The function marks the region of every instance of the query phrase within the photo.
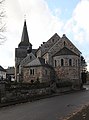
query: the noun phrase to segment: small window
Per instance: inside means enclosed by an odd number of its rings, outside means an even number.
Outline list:
[[[33,70],[33,76],[34,74],[34,68]]]
[[[32,59],[32,56],[30,56],[30,59]]]
[[[65,60],[61,59],[61,66],[64,66],[64,61]]]
[[[30,75],[32,75],[32,69],[30,69]]]
[[[30,69],[30,75],[34,75],[34,69]]]
[[[57,65],[57,61],[55,59],[55,68]]]
[[[65,46],[65,40],[64,42],[64,48]]]
[[[72,66],[72,59],[69,59],[69,66]]]
[[[54,42],[54,39],[52,39],[52,42]]]

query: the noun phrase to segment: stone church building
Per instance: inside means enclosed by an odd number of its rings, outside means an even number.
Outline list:
[[[21,41],[18,45],[18,48],[15,48],[15,79],[18,81],[22,82],[26,82],[33,83],[38,80],[42,83],[42,82],[57,81],[55,82],[62,81],[70,81],[74,83],[80,84],[82,82],[81,79],[81,72],[83,68],[81,62],[81,53],[71,41],[67,38],[65,34],[61,37],[56,33],[46,42],[42,42],[44,43],[40,45],[38,49],[32,49],[32,45],[29,41],[29,38],[27,29],[26,20],[24,22],[23,30],[22,34]]]

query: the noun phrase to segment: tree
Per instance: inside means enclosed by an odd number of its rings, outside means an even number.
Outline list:
[[[82,71],[86,71],[87,64],[83,56],[81,56],[81,61]]]
[[[4,19],[5,15],[4,6],[3,8],[4,2],[6,0],[0,0],[0,44],[2,44],[5,40],[5,35],[4,37],[3,33],[5,30],[5,26]]]

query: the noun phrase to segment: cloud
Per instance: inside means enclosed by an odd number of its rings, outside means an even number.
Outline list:
[[[54,16],[48,6],[47,2],[44,0],[34,0],[30,1],[26,0],[29,2],[27,2],[23,0],[19,0],[21,6],[22,6],[21,8],[23,9],[23,13],[27,13],[26,14],[27,21],[29,34],[30,40],[30,42],[32,42],[34,48],[37,48],[43,41],[47,41],[55,32],[61,32],[61,29],[63,25],[63,22],[56,16]],[[37,40],[37,44],[35,44],[36,42]]]
[[[89,0],[81,0],[77,6],[76,7],[73,14],[74,18],[74,19],[80,27],[89,32],[89,26],[88,28],[89,22],[89,17],[88,13],[89,9]]]
[[[89,41],[88,37],[89,39],[89,14],[87,14],[89,10],[89,0],[81,0],[77,5],[74,10],[72,14],[72,15],[71,19],[68,20],[65,25],[64,30],[68,32],[66,33],[72,33],[75,38],[76,40],[80,40],[80,42],[84,42],[86,40],[88,43]],[[77,37],[77,35],[79,39],[76,39]]]
[[[10,57],[10,61],[8,57],[8,66],[11,65],[13,65],[14,61],[14,52],[16,47],[18,47],[18,44],[21,40],[22,30],[23,28],[24,16],[26,13],[27,27],[29,35],[29,39],[33,46],[33,48],[38,48],[43,41],[47,41],[56,31],[59,35],[62,35],[64,33],[71,37],[68,38],[72,40],[73,43],[77,42],[76,43],[80,50],[80,46],[81,46],[85,47],[83,45],[86,40],[87,43],[85,44],[89,43],[89,26],[88,28],[89,21],[89,17],[88,13],[89,9],[89,0],[81,0],[76,6],[72,14],[72,17],[69,19],[65,21],[64,22],[61,18],[60,20],[60,15],[62,14],[60,8],[56,8],[55,11],[51,11],[46,1],[44,0],[6,0],[6,4],[7,22],[7,42],[3,45],[4,54],[8,55]],[[4,65],[4,63],[7,61],[5,60],[1,60],[0,63]],[[88,62],[88,57],[86,57],[87,59]],[[1,51],[0,49],[0,53],[1,55]],[[8,50],[8,54],[7,52]]]
[[[33,48],[38,48],[43,41],[47,41],[55,32],[57,32],[61,33],[61,29],[63,25],[63,22],[56,16],[54,16],[48,6],[47,2],[44,0],[6,0],[5,2],[6,18],[6,22],[7,30],[6,34],[7,40],[1,48],[0,53],[1,54],[3,58],[0,60],[0,64],[4,66],[9,66],[14,65],[15,55],[14,57],[15,52],[15,48],[19,46],[18,45],[21,40],[22,31],[23,27],[24,19],[24,15],[26,14],[27,27],[29,35],[29,39],[32,44],[33,44]],[[57,12],[58,14],[58,11]],[[3,59],[4,58],[6,59]]]
[[[87,67],[89,71],[89,61],[88,63],[89,59],[89,53],[87,47],[88,49],[89,43],[89,13],[88,15],[89,7],[89,0],[81,0],[76,6],[72,13],[72,17],[68,20],[66,21],[64,25],[63,30],[67,35],[71,36],[72,42],[75,43],[75,44],[80,51],[83,52],[83,55],[86,60],[88,67]]]

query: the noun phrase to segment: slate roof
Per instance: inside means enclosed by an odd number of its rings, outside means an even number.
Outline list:
[[[20,65],[23,66],[27,64],[32,61],[32,60],[36,58],[35,54],[35,50],[36,49],[32,50],[32,52],[25,57],[21,62]]]
[[[59,42],[60,37],[56,32],[47,42],[43,42],[43,44],[41,44],[41,46],[37,49],[39,50],[40,48],[43,56],[58,40]]]
[[[35,59],[29,63],[25,66],[23,67],[37,67],[42,66],[53,69],[53,67],[48,64],[45,64],[45,59],[44,59],[40,57],[39,57]]]
[[[0,67],[0,71],[6,72],[6,71],[1,65]]]
[[[52,48],[59,47],[58,44],[60,44],[61,41],[62,43],[62,39],[65,43],[64,47],[65,46],[66,47],[67,46],[66,43],[67,41],[70,45],[71,50],[72,49],[73,52],[79,56],[81,53],[78,49],[79,48],[75,48],[77,47],[67,38],[65,34],[63,34],[63,35],[60,39],[60,40],[55,43],[48,51],[49,52],[52,50],[54,49]],[[53,56],[55,55],[57,51],[54,51],[54,55]],[[72,47],[74,47],[74,49],[71,48]],[[58,49],[57,48],[57,50],[58,50]]]
[[[34,66],[40,66],[45,65],[45,60],[44,59],[39,57],[40,58],[37,58],[32,61],[25,66],[31,66],[29,67]]]
[[[36,53],[37,49],[32,49],[32,53],[36,56]]]
[[[31,46],[33,45],[29,42],[29,38],[27,29],[26,20],[24,22],[23,30],[22,34],[21,41],[18,46],[18,47],[22,48],[20,47],[26,47],[27,49],[27,46]]]
[[[63,47],[60,51],[55,54],[54,56],[67,55],[77,55],[77,54],[70,50],[66,47]]]

